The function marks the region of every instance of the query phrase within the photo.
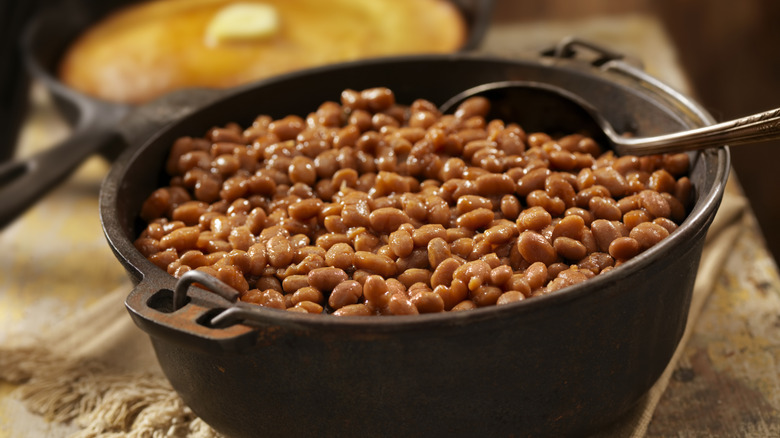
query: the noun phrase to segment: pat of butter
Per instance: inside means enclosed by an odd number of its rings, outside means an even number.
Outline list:
[[[277,11],[273,6],[262,3],[234,3],[219,10],[211,20],[206,30],[206,44],[212,46],[232,42],[254,41],[268,38],[279,31],[279,19]]]

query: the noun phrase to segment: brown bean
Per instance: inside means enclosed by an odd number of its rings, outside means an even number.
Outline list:
[[[292,293],[291,301],[293,305],[297,305],[302,302],[307,301],[320,305],[324,303],[324,297],[321,291],[316,288],[308,286],[305,286]],[[322,313],[322,308],[317,311],[312,313]]]
[[[417,283],[423,283],[430,286],[431,273],[428,269],[412,268],[400,273],[397,278],[400,283],[404,285],[404,287],[408,289],[411,286]]]
[[[494,220],[494,214],[492,210],[485,208],[478,208],[468,212],[458,217],[455,222],[457,227],[462,227],[474,230],[488,226]]]
[[[287,311],[315,314],[319,314],[323,312],[323,307],[320,305],[311,301],[301,301],[293,305],[293,307],[288,307]]]
[[[612,241],[620,237],[623,237],[628,235],[626,228],[623,224],[617,221],[611,221],[603,219],[597,219],[591,225],[591,230],[598,246],[601,252],[608,252],[608,248]]]
[[[351,305],[346,305],[340,308],[333,313],[333,315],[340,316],[370,316],[375,314],[367,305],[363,304],[349,304]]]
[[[563,218],[554,226],[552,234],[553,241],[559,237],[567,237],[576,240],[581,240],[583,233],[585,230],[585,221],[580,215],[570,215]]]
[[[554,239],[553,246],[556,252],[565,259],[577,261],[583,258],[587,255],[587,249],[580,241],[563,236]]]
[[[288,239],[281,236],[275,236],[268,240],[266,247],[266,256],[269,264],[277,268],[283,267],[289,264],[293,258],[293,253]]]
[[[346,272],[342,269],[335,267],[323,267],[314,269],[308,272],[307,278],[309,285],[323,292],[330,292],[340,283],[348,280],[349,278]]]
[[[161,238],[159,242],[160,249],[166,249],[173,248],[180,252],[183,252],[190,249],[195,249],[200,233],[200,229],[196,226],[177,228]]]
[[[477,308],[477,305],[472,301],[467,299],[460,302],[451,309],[451,311],[457,312],[458,311],[463,311],[472,310]]]
[[[453,274],[453,281],[456,279],[462,281],[467,287],[471,292],[489,281],[491,269],[490,265],[486,262],[482,260],[474,260],[466,263],[458,267]]]
[[[609,253],[615,260],[627,260],[636,256],[641,250],[640,244],[636,239],[629,237],[619,237],[611,242],[609,246]]]
[[[411,302],[417,309],[419,313],[436,313],[444,311],[444,301],[440,295],[432,291],[424,291],[415,294],[410,297]]]
[[[397,230],[400,225],[410,221],[409,217],[400,209],[390,207],[375,209],[369,216],[370,225],[375,231],[383,233],[391,233]]]
[[[490,103],[487,98],[480,96],[474,96],[462,102],[456,109],[455,116],[460,119],[467,119],[474,116],[479,116],[484,117],[488,112],[490,108]]]
[[[391,295],[387,308],[388,313],[394,315],[416,315],[420,313],[418,309],[410,298],[403,294],[396,293]]]
[[[394,94],[390,89],[383,87],[376,87],[361,91],[360,95],[365,103],[367,109],[372,112],[377,112],[387,110],[395,104],[395,98]]]
[[[251,289],[241,296],[241,301],[247,302],[270,308],[274,308],[282,310],[286,309],[284,296],[276,290],[272,289],[258,290],[260,289]]]
[[[479,307],[495,305],[498,299],[503,293],[502,289],[494,286],[486,285],[481,285],[470,293],[471,300]]]
[[[519,232],[516,224],[506,221],[505,222],[499,223],[485,230],[484,235],[487,241],[494,245],[498,245],[507,243],[516,237]]]
[[[477,191],[481,196],[495,196],[515,193],[515,183],[509,176],[502,174],[489,173],[476,178],[475,182]]]
[[[622,212],[613,198],[607,198],[599,196],[595,196],[589,200],[588,206],[590,211],[596,219],[604,219],[612,221],[616,221],[622,219]]]
[[[347,280],[336,285],[329,296],[328,301],[328,305],[333,309],[337,310],[349,305],[357,304],[359,299],[363,296],[363,286],[358,282],[354,280]]]
[[[639,199],[642,206],[653,218],[661,217],[670,217],[671,213],[671,209],[667,200],[658,192],[651,190],[645,190],[639,193]]]
[[[525,260],[530,263],[541,262],[547,265],[551,264],[558,258],[554,247],[544,236],[534,231],[524,231],[519,236],[517,240],[517,247],[520,253]]]
[[[549,212],[542,207],[537,207],[526,208],[520,214],[516,222],[520,231],[528,230],[539,231],[548,226],[552,223],[552,217]]]
[[[512,268],[509,266],[503,265],[492,268],[489,281],[491,285],[503,288],[510,280],[513,274]]]
[[[547,264],[540,262],[534,262],[528,267],[524,273],[525,278],[528,284],[532,291],[541,288],[547,281],[548,275]]]
[[[394,261],[387,257],[365,251],[356,251],[353,257],[353,262],[355,267],[381,276],[387,278],[391,277],[396,274],[396,265]]]
[[[504,195],[500,202],[500,210],[504,217],[505,218],[511,220],[516,220],[519,215],[522,208],[518,199],[513,195]]]
[[[325,254],[325,263],[330,266],[344,270],[351,268],[353,265],[354,250],[349,244],[341,242],[335,244],[329,248]]]
[[[413,242],[416,247],[426,247],[431,240],[435,238],[439,238],[443,239],[446,238],[446,230],[441,224],[427,224],[416,229],[412,235]]]
[[[288,208],[288,213],[291,218],[302,220],[307,220],[318,215],[322,206],[322,202],[320,199],[312,198],[310,199],[306,199],[300,200],[292,204]]]
[[[645,222],[634,227],[631,231],[629,236],[637,241],[642,251],[643,251],[655,245],[669,235],[669,231],[662,226],[652,222]]]
[[[388,304],[391,297],[389,290],[385,281],[381,276],[375,275],[369,275],[366,279],[363,285],[363,295],[369,307],[382,311]]]
[[[442,262],[450,258],[451,254],[449,244],[442,237],[435,237],[428,242],[427,248],[429,265],[433,270]]]
[[[464,195],[457,199],[456,209],[458,214],[461,215],[479,208],[488,209],[492,209],[492,202],[487,198],[482,196],[474,195]]]
[[[529,195],[532,191],[544,189],[546,179],[550,174],[550,170],[546,168],[538,168],[530,171],[517,182],[516,193],[520,196],[525,197]]]
[[[647,211],[642,209],[641,210],[631,210],[624,214],[623,218],[623,222],[629,231],[641,223],[650,221],[651,218]]]
[[[498,298],[496,302],[497,305],[503,305],[524,300],[525,296],[521,292],[517,291],[508,291],[501,294]]]

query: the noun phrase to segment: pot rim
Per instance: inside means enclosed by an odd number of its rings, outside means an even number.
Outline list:
[[[499,306],[488,306],[464,312],[449,312],[381,318],[366,316],[343,318],[284,311],[257,306],[251,310],[268,325],[306,327],[312,329],[326,327],[330,330],[369,330],[373,332],[392,332],[468,324],[509,314],[527,314],[531,318],[544,315],[538,309],[578,300],[602,290],[604,285],[624,281],[634,273],[649,267],[672,248],[685,243],[700,233],[706,233],[722,199],[730,169],[730,155],[727,145],[716,149],[709,149],[695,153],[698,159],[706,158],[716,162],[714,183],[705,193],[697,194],[695,204],[684,221],[674,232],[657,244],[615,269],[578,284],[566,287],[554,293]],[[125,151],[111,168],[100,191],[100,213],[104,233],[113,251],[131,275],[142,283],[152,281],[173,291],[176,282],[175,278],[146,259],[134,246],[131,239],[124,235],[116,210],[117,193],[125,179],[128,165],[136,160],[138,154],[185,119],[208,110],[211,106],[253,90],[293,79],[362,65],[403,63],[427,60],[447,62],[475,61],[528,62],[546,65],[539,59],[512,58],[476,53],[454,53],[394,56],[346,62],[297,71],[262,80],[236,89],[218,100],[198,109],[186,117],[163,128],[141,145]],[[692,119],[687,121],[695,125],[704,126],[713,124],[714,120],[702,107],[684,95],[669,88],[664,90],[673,103],[682,107]],[[638,72],[647,81],[663,86],[664,84],[643,72]],[[189,292],[191,296],[213,293],[193,287]],[[602,295],[601,300],[609,299],[608,295]],[[624,293],[626,289],[620,289],[618,293]]]

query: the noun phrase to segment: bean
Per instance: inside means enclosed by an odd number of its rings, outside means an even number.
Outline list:
[[[306,301],[314,303],[320,305],[324,302],[324,297],[321,291],[316,288],[308,286],[305,286],[292,293],[291,302],[292,300],[293,305],[297,305],[301,303]],[[322,313],[322,308],[317,311],[312,313]]]
[[[566,259],[575,261],[584,258],[587,254],[587,248],[579,241],[568,237],[562,236],[555,239],[553,243],[553,247],[558,254]]]
[[[462,227],[474,230],[476,229],[483,228],[490,224],[494,218],[494,214],[492,210],[485,208],[478,208],[458,217],[455,222],[458,227]]]
[[[258,289],[251,289],[241,296],[241,301],[257,304],[261,306],[283,310],[286,308],[284,296],[279,292],[273,289],[260,290]]]
[[[498,298],[496,302],[497,305],[503,305],[524,300],[525,296],[521,292],[517,291],[509,291],[501,294]]]
[[[471,292],[489,281],[491,269],[487,262],[480,260],[476,260],[474,261],[468,262],[458,267],[453,274],[453,281],[456,279],[462,281]]]
[[[388,312],[393,315],[416,315],[420,313],[417,306],[413,303],[414,302],[403,294],[396,293],[391,295],[387,308]]]
[[[325,254],[325,263],[330,266],[344,270],[351,268],[353,266],[354,250],[349,244],[342,242],[336,243],[329,248]]]
[[[319,314],[323,312],[323,307],[316,303],[309,301],[300,301],[292,307],[290,307],[286,310],[290,311],[304,313]]]
[[[623,222],[629,231],[641,223],[650,221],[651,218],[647,211],[642,209],[638,209],[636,210],[632,210],[624,214],[623,218]]]
[[[645,222],[634,227],[629,234],[629,236],[638,242],[641,249],[643,251],[655,245],[669,235],[669,231],[661,225],[651,222]]]
[[[435,237],[429,241],[427,245],[428,259],[430,267],[434,269],[441,263],[451,257],[451,253],[448,242],[440,237]]]
[[[492,202],[487,198],[482,196],[474,195],[465,195],[458,198],[456,206],[457,212],[460,216],[466,213],[480,208],[487,209],[492,209]]]
[[[189,249],[195,249],[195,248],[200,232],[199,228],[195,226],[189,227],[177,228],[161,238],[159,244],[161,249],[166,249],[173,248],[180,252],[183,252]]]
[[[515,192],[515,183],[509,176],[502,174],[488,173],[490,174],[481,175],[475,180],[477,192],[484,196],[492,196],[510,194]]]
[[[371,212],[369,219],[371,227],[378,232],[385,233],[391,233],[398,229],[401,224],[410,222],[409,218],[402,210],[391,207],[386,207],[384,208],[380,208]]]
[[[591,226],[591,230],[601,252],[608,252],[609,246],[614,239],[628,235],[626,228],[623,224],[617,221],[611,221],[603,219],[598,219],[593,222]]]
[[[377,275],[369,275],[366,279],[363,285],[363,295],[368,306],[377,310],[380,311],[387,307],[391,296],[388,288],[383,278]]]
[[[498,287],[487,285],[481,285],[470,293],[471,300],[475,303],[477,307],[482,307],[494,305],[496,304],[498,299],[504,292]]]
[[[356,251],[353,257],[353,263],[356,268],[380,275],[386,278],[391,277],[396,274],[396,266],[393,260],[387,257],[365,251]]]
[[[668,218],[671,214],[671,209],[667,200],[658,192],[651,190],[645,190],[639,193],[639,199],[642,206],[653,218],[664,217]]]
[[[540,288],[546,283],[548,276],[547,264],[543,262],[534,262],[527,268],[524,274],[527,282],[529,286],[532,291]]]
[[[411,303],[415,306],[419,313],[436,313],[444,311],[444,301],[440,295],[432,291],[425,291],[414,294],[410,299]]]
[[[347,280],[335,286],[328,298],[328,305],[333,309],[337,310],[349,305],[357,304],[359,299],[363,296],[363,286],[358,282],[354,280]]]
[[[467,299],[460,302],[451,309],[451,311],[457,312],[458,311],[463,311],[472,310],[478,307],[477,306],[473,301]]]
[[[335,267],[323,267],[314,269],[308,272],[307,278],[309,285],[323,292],[330,292],[340,283],[348,280],[349,278],[346,272],[342,269]]]
[[[422,226],[414,231],[412,235],[413,242],[416,247],[426,247],[430,241],[435,238],[439,238],[443,239],[446,238],[446,230],[441,224],[428,224]]]
[[[289,264],[293,259],[293,255],[289,240],[287,238],[280,236],[275,236],[268,240],[266,247],[266,256],[269,264],[277,268],[283,267]]]
[[[540,234],[534,231],[523,231],[517,239],[517,247],[520,253],[525,260],[530,263],[541,262],[547,265],[551,264],[557,259],[557,255],[555,249],[551,243]]]
[[[367,305],[363,304],[352,304],[341,307],[332,314],[339,316],[370,316],[374,314],[374,313]]]
[[[615,260],[627,260],[637,255],[641,250],[640,244],[636,239],[629,237],[619,237],[611,242],[609,246],[609,253]]]
[[[455,115],[458,119],[467,119],[471,117],[478,116],[484,117],[490,109],[490,104],[487,98],[479,96],[475,96],[466,100],[459,105],[456,110]]]

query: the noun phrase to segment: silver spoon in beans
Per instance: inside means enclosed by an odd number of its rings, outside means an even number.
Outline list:
[[[598,110],[580,97],[562,88],[550,84],[524,81],[501,81],[479,85],[464,91],[448,100],[441,108],[445,113],[455,108],[461,103],[475,97],[481,97],[490,101],[494,112],[509,114],[525,101],[534,101],[536,106],[541,104],[557,114],[563,114],[573,120],[581,117],[590,118],[603,133],[611,148],[619,155],[645,155],[680,152],[717,147],[748,144],[780,138],[780,108],[704,127],[650,137],[631,137],[620,135]]]

